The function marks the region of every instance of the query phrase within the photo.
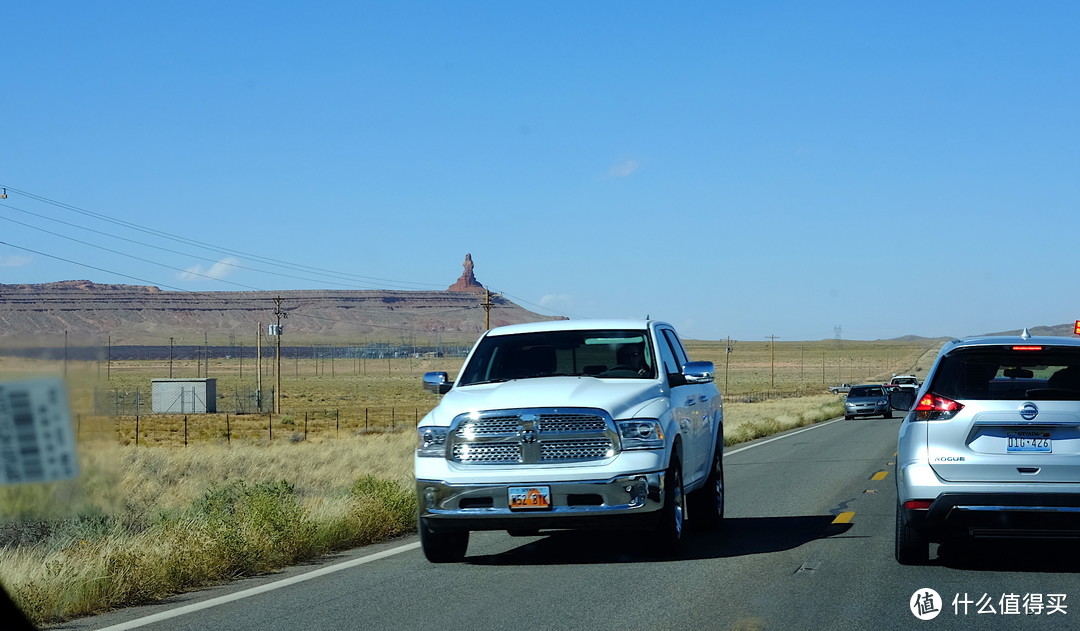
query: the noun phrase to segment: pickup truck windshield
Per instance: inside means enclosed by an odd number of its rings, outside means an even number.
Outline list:
[[[487,336],[480,343],[462,374],[458,385],[462,386],[519,379],[554,376],[587,376],[600,378],[655,379],[655,355],[645,330],[584,330],[579,331],[554,331],[509,335]]]

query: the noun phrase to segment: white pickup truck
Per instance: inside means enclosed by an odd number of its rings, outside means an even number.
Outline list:
[[[709,528],[719,525],[724,512],[722,399],[714,383],[712,362],[691,362],[671,325],[651,320],[568,320],[501,327],[488,331],[475,343],[455,383],[443,371],[424,374],[425,388],[446,395],[420,422],[414,462],[419,511],[418,525],[423,551],[430,562],[454,562],[465,556],[471,530],[506,530],[512,535],[535,535],[540,529],[600,529],[630,527],[649,530],[642,553],[673,554],[682,542],[685,518]]]

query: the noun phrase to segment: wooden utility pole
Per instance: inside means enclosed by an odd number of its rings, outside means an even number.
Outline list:
[[[281,342],[282,332],[281,318],[288,318],[288,313],[284,312],[281,307],[281,298],[280,295],[275,298],[275,307],[274,314],[277,318],[277,322],[275,330],[276,338],[276,370],[275,368],[276,383],[274,397],[274,411],[277,415],[281,413],[280,405],[281,387]]]
[[[493,295],[490,290],[485,289],[486,301],[480,304],[485,310],[485,328],[490,330],[490,313],[491,309],[494,305],[491,298],[499,296],[497,294]]]
[[[256,406],[260,413],[262,411],[262,344],[261,339],[262,323],[258,321],[257,326],[257,374],[256,397]]]
[[[726,395],[729,391],[729,375],[730,357],[733,351],[733,349],[730,336],[728,336],[727,341],[725,357],[725,383],[724,394]]]
[[[771,387],[775,389],[775,340],[778,339],[778,336],[771,335],[765,337],[770,340],[771,364]]]

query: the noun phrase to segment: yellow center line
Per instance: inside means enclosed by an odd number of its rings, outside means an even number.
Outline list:
[[[872,476],[871,480],[882,480],[886,478],[888,474],[888,471],[878,471]]]
[[[855,515],[855,511],[845,511],[836,516],[832,522],[832,524],[841,524],[850,523]]]

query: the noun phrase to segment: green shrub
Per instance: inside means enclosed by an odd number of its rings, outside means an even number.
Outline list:
[[[234,576],[268,571],[303,558],[310,550],[309,540],[313,529],[293,487],[285,481],[249,485],[241,480],[214,487],[195,503],[192,509],[193,522],[201,525],[216,549],[223,575]]]

